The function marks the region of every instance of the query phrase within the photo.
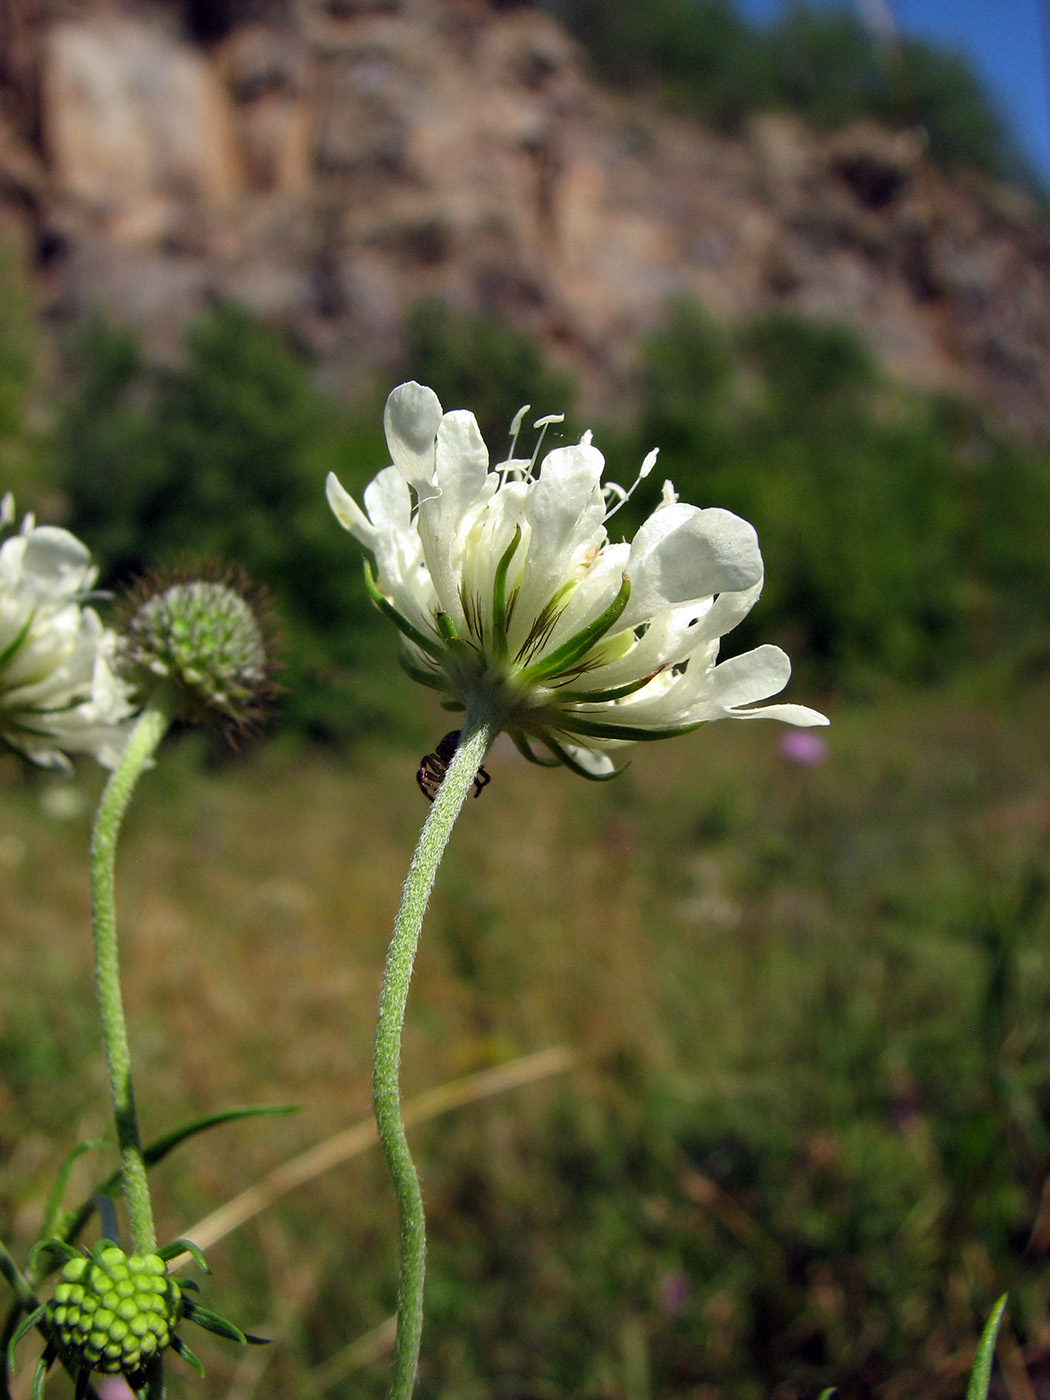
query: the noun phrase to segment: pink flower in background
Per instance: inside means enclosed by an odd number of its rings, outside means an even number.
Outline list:
[[[792,729],[781,734],[778,741],[778,749],[782,759],[799,766],[812,766],[822,763],[829,755],[828,745],[824,739],[810,730]]]

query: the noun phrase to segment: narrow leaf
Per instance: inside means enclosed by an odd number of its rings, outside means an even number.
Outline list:
[[[37,1362],[34,1374],[31,1391],[31,1400],[43,1400],[43,1386],[48,1368],[43,1356]],[[81,1376],[84,1376],[85,1383],[88,1378],[88,1373],[82,1371],[78,1374],[77,1381],[78,1388],[76,1394],[78,1398],[83,1396],[83,1391],[79,1388]]]
[[[40,1305],[21,1322],[8,1343],[6,1359],[9,1372],[14,1370],[14,1356],[18,1343],[42,1321],[46,1310],[44,1305]]]
[[[989,1387],[997,1337],[1009,1296],[1004,1294],[996,1304],[986,1324],[979,1341],[966,1395],[966,1400],[986,1400]]]
[[[565,747],[560,744],[550,736],[545,736],[543,742],[547,744],[562,764],[575,774],[590,781],[601,782],[608,781],[620,775],[627,765],[614,769],[607,773],[596,774],[590,771],[584,767],[573,758]]]
[[[104,1143],[99,1140],[91,1140],[79,1144],[68,1154],[57,1175],[45,1209],[40,1235],[46,1237],[56,1236],[59,1232],[58,1224],[62,1211],[62,1203],[72,1168],[77,1160],[86,1153],[103,1147]]]
[[[186,1253],[190,1255],[204,1273],[209,1275],[211,1271],[200,1248],[192,1241],[187,1239],[178,1239],[157,1251],[159,1257],[165,1262],[181,1254]]]
[[[155,1140],[144,1149],[143,1156],[147,1169],[157,1165],[175,1148],[193,1136],[217,1126],[250,1118],[285,1115],[300,1111],[299,1105],[247,1105],[219,1111],[196,1119]],[[71,1217],[64,1231],[66,1241],[74,1241],[84,1228],[95,1208],[92,1198],[83,1203]],[[121,1179],[117,1169],[98,1188],[98,1194],[114,1197],[120,1189]]]
[[[542,767],[554,767],[561,766],[561,760],[555,756],[547,757],[537,753],[530,745],[524,733],[519,730],[510,731],[510,737],[520,753],[529,762]]]
[[[203,1307],[192,1300],[187,1300],[183,1308],[183,1317],[208,1331],[232,1341],[244,1344],[246,1340],[245,1334],[232,1323],[211,1310]]]
[[[203,1364],[193,1351],[177,1336],[172,1336],[170,1344],[171,1348],[184,1360],[196,1370],[202,1379],[205,1374]]]
[[[499,659],[505,658],[508,650],[508,638],[507,634],[508,616],[506,590],[506,582],[509,566],[521,540],[522,532],[519,524],[516,529],[510,544],[499,561],[494,577],[493,594],[493,630],[492,645],[495,656]]]
[[[649,741],[680,736],[699,728],[699,722],[667,727],[646,727],[593,720],[570,712],[558,716],[558,725],[567,731],[589,737],[633,741]]]
[[[27,1263],[27,1269],[38,1281],[79,1255],[79,1251],[58,1238],[41,1239],[31,1248]],[[50,1255],[57,1261],[41,1269],[39,1263],[41,1258]]]

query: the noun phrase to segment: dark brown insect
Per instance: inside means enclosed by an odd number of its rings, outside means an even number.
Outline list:
[[[461,730],[449,731],[440,741],[435,751],[424,756],[416,776],[420,789],[430,802],[433,802],[448,767],[458,747]],[[474,797],[478,797],[484,787],[492,780],[484,768],[480,767],[474,779]]]

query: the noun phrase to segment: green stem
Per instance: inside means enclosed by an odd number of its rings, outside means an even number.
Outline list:
[[[409,1400],[415,1381],[422,1329],[425,1258],[425,1221],[421,1192],[402,1123],[399,1079],[402,1031],[408,993],[422,923],[438,867],[453,826],[498,728],[491,710],[481,704],[468,705],[458,747],[431,808],[408,871],[388,953],[378,1015],[373,1068],[373,1101],[380,1139],[395,1186],[399,1208],[401,1261],[394,1370],[389,1400]]]
[[[91,842],[90,869],[98,1002],[119,1146],[123,1192],[130,1225],[133,1252],[154,1253],[157,1241],[132,1089],[130,1059],[120,985],[114,890],[114,873],[117,837],[136,783],[171,724],[173,716],[172,700],[161,690],[148,703],[133,728],[126,747],[103,792],[96,815]]]

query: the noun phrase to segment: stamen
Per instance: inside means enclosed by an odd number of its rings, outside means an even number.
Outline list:
[[[526,475],[527,479],[531,479],[537,463],[547,427],[552,424],[564,422],[565,414],[552,414],[538,420],[533,424],[533,428],[541,430],[530,462],[529,469]]]
[[[607,483],[603,489],[603,493],[611,493],[620,497],[607,513],[605,518],[607,522],[625,503],[634,493],[641,481],[648,477],[656,463],[660,449],[654,448],[646,455],[641,466],[638,476],[632,486],[625,491],[615,483]]]
[[[510,426],[511,441],[506,460],[502,465],[500,486],[505,485],[511,464],[515,457],[515,453],[522,423],[531,406],[530,404],[525,404],[515,414]]]

